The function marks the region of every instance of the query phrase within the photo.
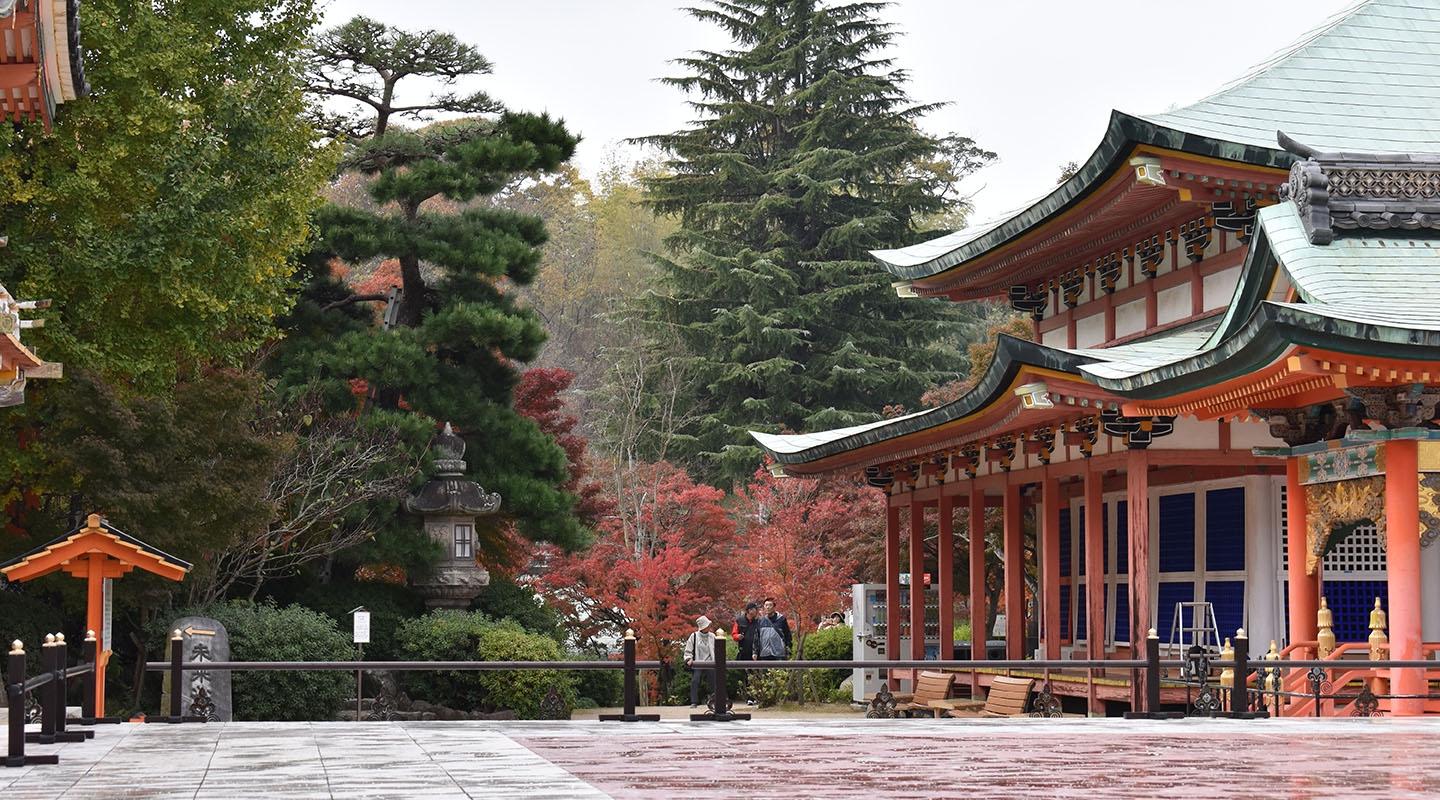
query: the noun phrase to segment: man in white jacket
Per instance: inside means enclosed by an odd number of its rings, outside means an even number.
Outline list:
[[[702,615],[696,620],[697,630],[689,635],[685,641],[683,654],[685,665],[692,670],[691,686],[690,691],[692,708],[698,707],[700,682],[704,680],[710,692],[714,690],[712,672],[715,642],[711,621],[706,615]]]

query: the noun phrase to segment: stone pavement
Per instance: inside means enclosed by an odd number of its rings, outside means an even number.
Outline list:
[[[0,770],[0,798],[483,798],[664,798],[696,797],[903,798],[1305,798],[1419,798],[1440,796],[1440,720],[1402,719],[1135,722],[1120,720],[804,720],[717,724],[557,722],[262,723],[98,726],[95,740],[60,746],[61,765]]]

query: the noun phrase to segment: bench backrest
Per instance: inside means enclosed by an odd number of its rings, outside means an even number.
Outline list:
[[[982,713],[989,716],[1013,716],[1025,714],[1029,695],[1034,683],[1034,679],[997,676],[992,681]]]
[[[931,700],[941,700],[948,698],[954,679],[954,673],[947,673],[928,671],[921,671],[916,682],[913,702],[922,705]]]

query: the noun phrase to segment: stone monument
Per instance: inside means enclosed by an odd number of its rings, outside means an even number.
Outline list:
[[[204,716],[210,721],[228,722],[233,720],[231,671],[185,670],[183,674],[182,714],[188,716]],[[227,630],[219,621],[207,617],[187,616],[174,621],[170,627],[171,631],[179,630],[182,637],[182,658],[186,663],[229,661],[230,655]],[[162,691],[161,708],[169,708],[169,674],[167,670]],[[170,657],[167,649],[164,658]]]
[[[465,476],[466,463],[463,459],[466,444],[447,422],[443,430],[433,441],[435,474],[406,503],[407,510],[423,516],[426,533],[444,549],[445,556],[428,577],[413,582],[431,608],[466,608],[489,582],[489,574],[477,561],[476,517],[496,512],[501,502],[500,494],[486,492],[479,484]]]

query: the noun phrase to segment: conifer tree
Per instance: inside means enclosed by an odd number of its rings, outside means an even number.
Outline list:
[[[660,259],[666,282],[649,297],[644,312],[650,323],[679,331],[696,376],[690,404],[702,414],[676,442],[699,473],[728,483],[753,472],[760,458],[745,431],[813,430],[876,421],[884,404],[915,406],[923,390],[952,376],[957,351],[942,343],[952,309],[940,301],[901,300],[867,250],[905,245],[934,234],[919,231],[927,220],[951,218],[962,205],[955,183],[994,157],[963,136],[927,136],[916,124],[934,106],[913,104],[905,92],[906,75],[887,55],[896,33],[877,17],[887,3],[804,0],[713,0],[689,13],[724,29],[735,43],[729,51],[697,53],[677,61],[687,74],[665,80],[690,94],[699,119],[681,131],[643,139],[669,153],[668,170],[645,184],[655,210],[679,217],[680,229],[667,240],[667,256]]]
[[[546,234],[540,219],[479,204],[462,205],[495,193],[525,174],[554,170],[572,155],[578,140],[558,121],[544,116],[504,111],[407,129],[394,119],[415,109],[489,111],[499,108],[480,94],[399,105],[390,76],[428,76],[446,83],[489,70],[489,64],[472,48],[441,32],[407,33],[361,18],[322,36],[316,48],[317,94],[350,97],[376,110],[374,124],[350,126],[372,132],[350,146],[342,165],[366,175],[371,208],[329,205],[318,214],[326,246],[350,262],[387,258],[399,261],[399,292],[383,305],[383,324],[357,324],[354,304],[387,300],[384,295],[349,294],[319,273],[295,320],[309,330],[333,335],[333,339],[288,346],[281,379],[313,393],[317,388],[337,406],[350,401],[349,390],[359,384],[369,388],[369,405],[387,413],[416,412],[436,422],[450,421],[469,443],[466,457],[470,474],[486,488],[502,493],[504,511],[530,537],[573,547],[587,538],[573,511],[575,497],[564,488],[568,480],[566,452],[533,421],[515,411],[512,396],[519,378],[517,363],[533,360],[546,336],[536,313],[517,302],[515,288],[533,280]],[[361,97],[377,75],[382,77],[368,100]]]

